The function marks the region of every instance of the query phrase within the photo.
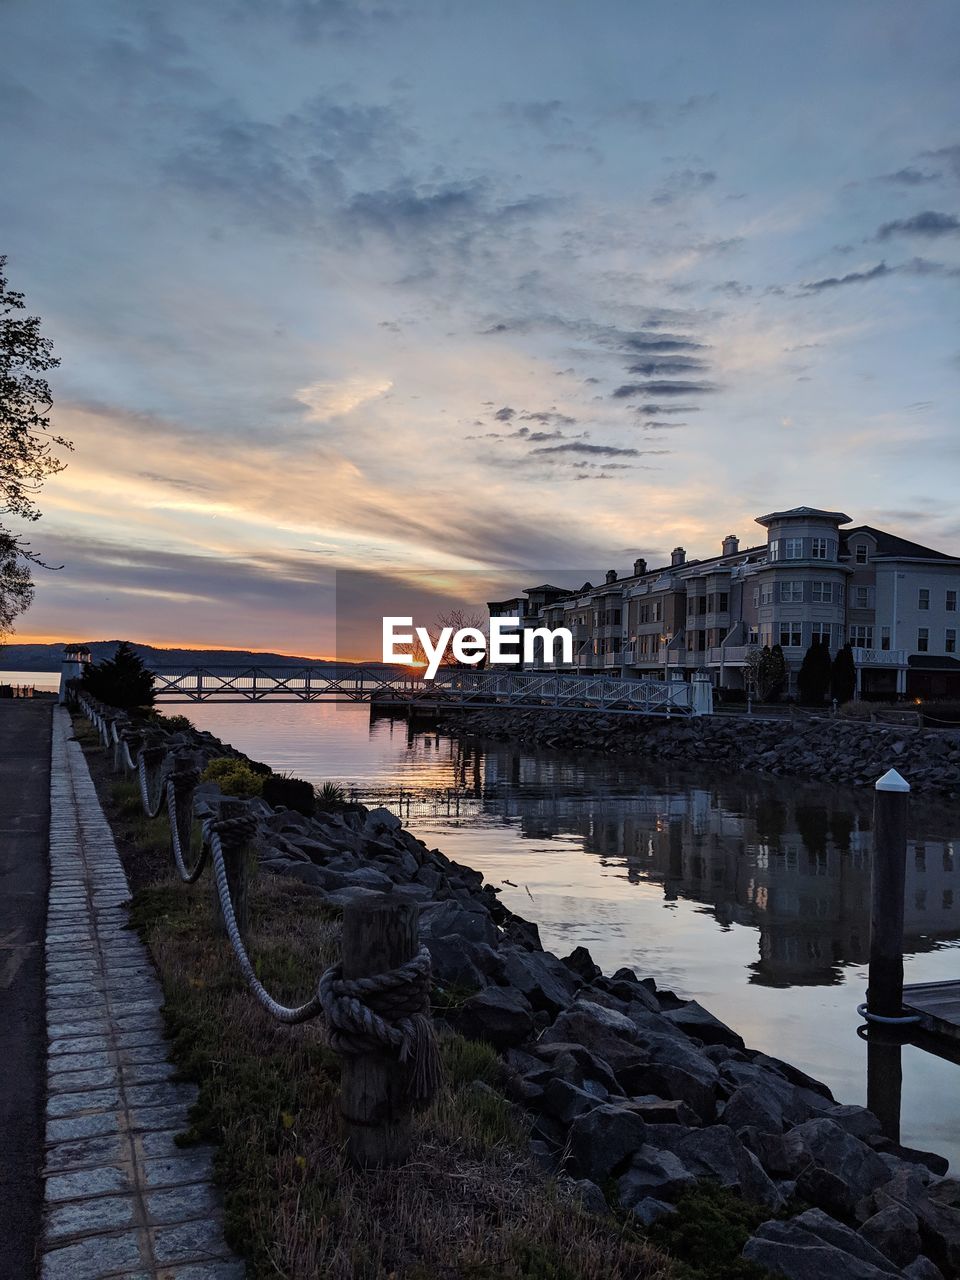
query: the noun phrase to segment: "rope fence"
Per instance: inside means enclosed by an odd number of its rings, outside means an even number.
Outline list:
[[[416,905],[384,895],[344,909],[343,936],[344,960],[323,972],[313,995],[300,1006],[287,1006],[270,994],[260,980],[246,947],[248,872],[260,820],[251,805],[235,798],[196,796],[201,776],[194,752],[165,746],[160,730],[135,726],[128,716],[74,687],[71,701],[96,729],[102,747],[113,755],[113,772],[135,774],[144,814],[154,820],[165,810],[169,822],[172,859],[181,882],[195,885],[210,865],[220,921],[247,987],[266,1013],[287,1026],[322,1018],[328,1043],[343,1060],[342,1100],[351,1156],[361,1165],[393,1164],[406,1157],[410,1143],[410,1111],[433,1098],[440,1081],[439,1051],[430,1014],[431,970],[429,950],[419,944]],[[195,822],[200,821],[199,850],[192,851]],[[371,957],[380,960],[369,973]]]

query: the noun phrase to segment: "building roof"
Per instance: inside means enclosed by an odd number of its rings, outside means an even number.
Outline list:
[[[550,593],[561,595],[571,594],[571,588],[567,587],[562,588],[548,584],[543,584],[539,586],[523,589],[525,594]]]
[[[917,654],[910,654],[907,659],[908,666],[912,669],[919,670],[950,671],[960,671],[960,659],[947,655]]]
[[[787,510],[776,512],[756,518],[756,522],[762,526],[767,527],[774,522],[792,518],[816,518],[828,520],[838,525],[850,522],[851,517],[841,512],[823,510],[805,506],[801,506]]]
[[[956,561],[957,557],[929,548],[867,525],[860,525],[853,529],[843,531],[842,540],[847,547],[856,534],[869,534],[877,543],[876,556],[897,558],[926,559],[942,561]]]

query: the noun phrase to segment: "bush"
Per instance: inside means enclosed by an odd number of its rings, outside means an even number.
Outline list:
[[[236,757],[220,757],[210,760],[200,780],[217,782],[225,795],[241,798],[249,798],[261,795],[264,779],[250,768],[248,763]]]
[[[186,716],[180,715],[166,716],[156,712],[154,717],[159,727],[169,732],[186,732],[195,729],[192,723]]]
[[[154,700],[154,676],[145,666],[142,660],[128,642],[120,642],[113,658],[87,667],[80,682],[82,689],[110,707],[127,711],[143,710],[152,707]]]
[[[318,806],[323,809],[337,809],[345,806],[347,802],[347,794],[343,784],[328,781],[316,790],[316,801]]]
[[[273,807],[292,809],[308,817],[315,813],[317,797],[313,785],[305,780],[273,774],[263,780],[261,795],[264,800]]]

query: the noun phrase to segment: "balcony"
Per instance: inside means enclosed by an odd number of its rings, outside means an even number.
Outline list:
[[[907,652],[903,650],[885,650],[855,647],[852,650],[856,667],[907,667]]]
[[[743,665],[749,653],[758,646],[742,645],[728,645],[724,648],[719,646],[711,647],[708,652],[708,665]]]

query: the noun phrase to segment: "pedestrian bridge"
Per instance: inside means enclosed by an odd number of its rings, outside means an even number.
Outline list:
[[[457,707],[540,706],[569,710],[600,710],[615,713],[667,716],[708,714],[712,709],[712,690],[708,680],[649,681],[570,673],[475,671],[461,668],[441,670],[433,682],[392,667],[319,664],[299,667],[211,666],[152,668],[157,702],[367,702],[385,706],[420,707],[433,710]]]

